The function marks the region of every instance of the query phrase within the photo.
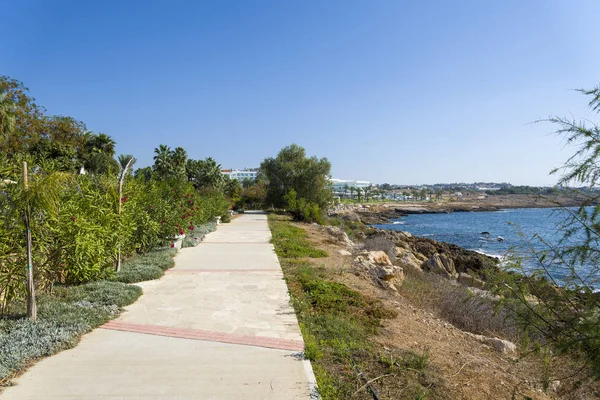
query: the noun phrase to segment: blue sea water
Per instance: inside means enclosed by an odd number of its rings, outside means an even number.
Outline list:
[[[530,248],[531,245],[537,250],[543,250],[544,246],[537,240],[531,240],[534,234],[538,234],[547,242],[552,245],[556,245],[562,236],[559,225],[566,217],[566,211],[561,209],[537,208],[539,209],[515,209],[493,212],[460,212],[437,214],[414,214],[392,221],[388,224],[373,225],[378,228],[393,230],[405,231],[417,236],[426,237],[439,241],[455,244],[466,249],[472,250],[499,257],[504,257],[510,250],[524,258],[523,264],[526,269],[531,269],[536,267]],[[561,282],[568,273],[556,263],[550,267],[552,276]],[[586,267],[580,272],[588,273],[590,268]],[[497,237],[502,237],[504,241],[499,241]]]

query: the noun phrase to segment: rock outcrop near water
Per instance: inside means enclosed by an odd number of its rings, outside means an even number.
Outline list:
[[[486,269],[497,268],[498,263],[497,259],[473,251],[467,250],[455,245],[436,241],[431,239],[416,237],[406,232],[382,230],[376,230],[366,236],[368,241],[392,242],[396,248],[396,260],[394,264],[402,267],[405,271],[413,273],[431,272],[447,278],[455,279],[467,286],[483,288],[485,284],[483,280]]]

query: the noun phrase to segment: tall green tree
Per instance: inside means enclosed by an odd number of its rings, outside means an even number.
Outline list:
[[[185,180],[186,176],[186,166],[188,158],[187,153],[185,149],[181,147],[176,147],[171,154],[171,158],[172,172],[173,175],[176,179]]]
[[[194,184],[198,188],[223,189],[226,183],[226,178],[222,171],[222,167],[213,158],[209,157],[204,160],[188,160],[187,167],[187,172],[188,180]]]
[[[282,149],[275,158],[267,158],[261,163],[260,174],[265,181],[267,191],[266,200],[268,205],[283,208],[287,207],[286,196],[293,188],[299,201],[303,198],[306,202],[315,204],[320,208],[325,210],[332,200],[332,193],[328,187],[331,165],[326,158],[307,157],[305,149],[295,144],[293,144]]]
[[[12,100],[7,93],[0,90],[0,138],[3,138],[7,136],[12,134],[15,128],[15,112],[16,106]]]
[[[7,76],[0,76],[0,92],[3,96],[2,104],[5,117],[8,111],[13,129],[1,131],[1,147],[11,159],[15,156],[20,155],[24,155],[32,144],[39,140],[43,134],[44,116],[44,109],[35,103],[35,99],[28,94],[28,89],[20,82]]]
[[[170,147],[166,145],[160,144],[159,147],[154,149],[155,156],[153,157],[154,161],[153,169],[158,177],[165,179],[169,177],[173,171],[172,158],[172,151]]]

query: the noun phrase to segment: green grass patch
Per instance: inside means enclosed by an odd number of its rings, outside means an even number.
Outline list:
[[[137,255],[123,262],[121,269],[111,280],[127,283],[133,283],[157,279],[163,276],[164,271],[174,266],[174,262],[173,258],[176,254],[176,250],[169,248],[164,248],[151,251],[142,255]]]
[[[284,258],[297,258],[306,257],[313,258],[328,257],[327,252],[317,248],[309,242],[307,232],[303,229],[292,225],[287,222],[284,217],[278,216],[271,214],[269,217],[269,222],[272,232],[272,243],[274,244],[277,255]]]
[[[116,317],[124,306],[131,304],[142,294],[141,288],[118,282],[98,281],[83,285],[68,287],[56,287],[52,294],[44,294],[38,297],[38,322],[31,322],[25,317],[26,305],[22,303],[15,304],[9,315],[0,319],[0,383],[5,383],[22,369],[35,360],[75,346],[82,335]]]

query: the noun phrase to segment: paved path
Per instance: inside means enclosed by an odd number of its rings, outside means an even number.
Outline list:
[[[294,312],[290,305],[279,262],[269,241],[271,236],[265,215],[261,213],[246,213],[210,234],[196,248],[184,249],[176,256],[176,265],[160,280],[142,283],[144,295],[117,319],[86,335],[78,346],[41,361],[16,381],[17,385],[7,389],[1,395],[2,400],[47,399],[236,399],[274,399],[310,399],[314,381],[310,364],[301,358],[303,342]]]

